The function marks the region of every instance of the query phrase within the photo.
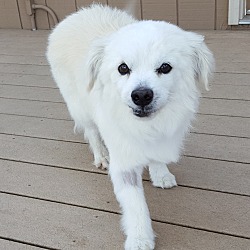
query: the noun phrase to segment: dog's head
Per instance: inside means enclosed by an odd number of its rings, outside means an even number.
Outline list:
[[[177,98],[181,99],[197,97],[196,83],[202,82],[208,90],[208,79],[213,67],[213,56],[205,44],[203,36],[191,32],[187,32],[173,25],[164,22],[148,21],[142,21],[124,27],[114,33],[103,39],[98,39],[94,42],[89,54],[87,62],[90,86],[91,89],[95,82],[100,82],[107,88],[111,87],[116,90],[116,94],[122,102],[133,111],[133,114],[139,117],[147,117],[168,105],[172,101]]]

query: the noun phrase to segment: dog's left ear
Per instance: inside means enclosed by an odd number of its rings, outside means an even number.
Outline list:
[[[188,32],[188,38],[191,46],[193,50],[192,54],[193,60],[193,64],[196,80],[199,83],[204,84],[206,90],[208,91],[209,89],[209,79],[211,75],[214,70],[215,64],[214,58],[212,52],[209,50],[204,41],[204,36],[196,34],[197,33]]]
[[[105,45],[105,39],[98,39],[94,41],[93,41],[88,52],[87,57],[85,62],[86,70],[86,79],[88,83],[88,90],[90,91],[93,87],[98,75],[102,62],[104,53]]]

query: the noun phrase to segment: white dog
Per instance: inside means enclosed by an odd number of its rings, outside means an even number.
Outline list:
[[[138,21],[125,12],[100,5],[92,5],[91,7],[82,9],[76,13],[69,16],[56,27],[50,36],[47,55],[54,78],[64,98],[77,129],[83,130],[93,152],[96,167],[107,168],[109,162],[109,171],[114,187],[114,191],[122,209],[123,215],[122,224],[126,236],[125,249],[135,250],[154,249],[154,233],[152,229],[150,216],[143,192],[142,177],[143,168],[148,166],[151,179],[154,186],[164,188],[170,188],[177,185],[174,176],[169,171],[166,164],[178,161],[184,137],[197,110],[199,94],[196,85],[202,82],[208,89],[208,80],[213,64],[213,56],[204,43],[204,37],[191,32],[187,32],[169,23],[158,21]]]

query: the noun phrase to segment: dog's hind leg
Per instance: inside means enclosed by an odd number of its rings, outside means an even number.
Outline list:
[[[108,151],[102,139],[96,126],[94,125],[90,126],[85,127],[84,132],[85,139],[88,140],[91,149],[94,155],[94,165],[98,168],[107,169],[108,167],[109,156],[108,155]]]
[[[166,188],[171,188],[175,186],[177,186],[176,180],[174,175],[170,173],[166,165],[167,164],[154,162],[149,164],[149,170],[150,176],[153,186],[157,187]]]

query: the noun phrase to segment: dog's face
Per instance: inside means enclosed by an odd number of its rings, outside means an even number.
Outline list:
[[[168,102],[172,87],[174,83],[174,69],[175,62],[172,55],[166,51],[166,47],[162,42],[150,36],[146,33],[141,31],[140,34],[126,34],[126,37],[132,37],[125,40],[125,37],[121,37],[125,33],[136,32],[130,29],[123,32],[121,30],[121,35],[118,34],[112,41],[109,48],[108,46],[107,61],[110,61],[110,70],[112,67],[111,81],[116,84],[122,100],[132,111],[135,116],[142,117],[147,117],[161,108]],[[111,51],[108,50],[112,47]]]
[[[122,28],[117,32],[113,34],[105,41],[99,47],[99,61],[95,62],[95,69],[92,67],[92,72],[96,72],[96,77],[101,77],[105,85],[115,88],[123,103],[132,111],[135,116],[142,117],[148,117],[160,110],[170,103],[176,97],[176,93],[188,87],[195,91],[195,82],[200,80],[206,83],[208,75],[210,71],[211,54],[203,43],[203,37],[190,32],[186,32],[173,25],[163,22],[143,21]],[[98,58],[97,53],[94,58]]]

